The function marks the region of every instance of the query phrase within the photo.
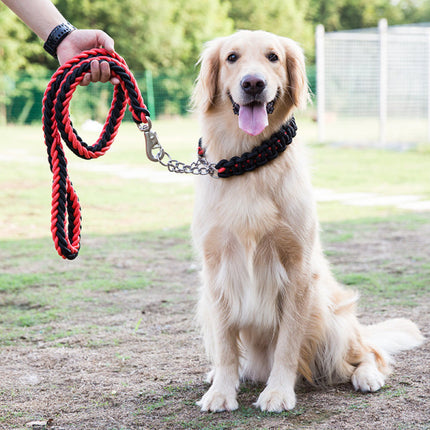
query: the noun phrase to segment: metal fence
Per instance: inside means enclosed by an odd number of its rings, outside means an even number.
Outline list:
[[[153,119],[162,116],[182,116],[188,114],[190,110],[190,97],[198,69],[187,72],[179,72],[168,69],[153,73],[149,70],[134,73],[137,82],[140,90]],[[53,72],[43,71],[36,74],[29,74],[25,72],[18,73],[13,76],[0,76],[0,126],[8,123],[21,124],[41,123],[41,110],[43,94]],[[113,89],[110,84],[95,83],[85,87],[77,87],[76,94],[71,103],[70,110],[74,124],[79,124],[89,120],[93,120],[104,123],[111,101]],[[316,68],[312,64],[307,71],[311,91],[315,93]],[[127,110],[125,120],[133,120]]]
[[[43,94],[53,72],[42,72],[38,74],[30,74],[24,72],[11,76],[0,76],[0,124],[11,123],[24,124],[41,122],[41,110]],[[180,73],[173,70],[163,70],[154,75],[149,71],[134,73],[135,77],[152,118],[163,115],[185,115],[189,109],[189,98],[196,73]],[[76,94],[71,103],[71,114],[74,122],[82,122],[88,119],[104,122],[111,102],[113,89],[111,85],[98,83],[83,87],[77,87]],[[131,120],[131,116],[127,111],[125,120]]]
[[[399,26],[388,27],[386,20],[381,20],[377,28],[329,33],[325,33],[323,26],[318,26],[316,34],[318,133],[320,141],[326,141],[350,143],[373,143],[381,146],[430,141],[430,24]]]

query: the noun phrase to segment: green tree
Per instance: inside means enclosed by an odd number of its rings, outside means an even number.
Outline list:
[[[67,18],[76,26],[82,28],[99,28],[109,33],[115,40],[115,48],[126,60],[131,67],[137,70],[164,68],[189,69],[194,63],[203,42],[232,30],[232,24],[227,15],[229,5],[218,0],[209,0],[205,2],[198,0],[159,0],[155,2],[148,0],[124,0],[120,2],[116,0],[57,0],[57,6]]]
[[[40,61],[43,57],[42,48],[38,39],[6,6],[0,3],[0,105],[0,124],[6,123],[6,108],[9,103],[15,87],[15,77],[18,70],[26,70],[30,73],[34,73],[41,70]]]
[[[402,11],[405,21],[410,23],[414,22],[417,23],[426,22],[430,22],[430,2],[427,0],[399,0],[398,6]]]
[[[164,100],[157,96],[158,111],[184,112],[184,102],[187,98],[197,72],[194,67],[204,42],[218,36],[226,35],[237,29],[267,30],[297,40],[303,47],[309,59],[313,59],[314,27],[321,22],[328,31],[375,26],[380,18],[386,17],[390,25],[417,22],[430,21],[430,0],[224,0],[122,0],[53,0],[64,16],[78,28],[99,28],[109,33],[114,39],[117,52],[121,54],[135,73],[146,70],[151,70],[155,80],[159,81]],[[0,121],[4,121],[6,108],[12,97],[26,100],[32,93],[39,94],[45,78],[39,70],[55,70],[59,63],[44,52],[42,42],[0,2]],[[15,79],[17,71],[23,71],[32,78]]]
[[[377,26],[378,22],[381,18],[386,18],[389,24],[393,25],[417,22],[430,20],[430,3],[426,0],[401,0],[394,2],[391,0],[375,0],[371,1],[365,0],[309,0],[309,6],[307,15],[307,19],[314,24],[322,23],[325,27],[326,31],[333,31],[371,27]]]
[[[313,26],[306,18],[307,13],[309,6],[309,0],[232,0],[229,16],[233,19],[236,30],[237,29],[264,30],[297,40],[305,50],[308,55],[312,53],[313,47]]]

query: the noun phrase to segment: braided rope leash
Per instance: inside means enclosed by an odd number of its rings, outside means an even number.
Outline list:
[[[207,161],[201,139],[199,144],[197,161],[187,164],[172,159],[159,143],[157,135],[151,128],[150,115],[145,105],[134,77],[123,58],[115,53],[110,53],[103,49],[94,49],[82,53],[60,67],[53,75],[45,92],[43,100],[43,127],[50,168],[53,175],[52,194],[51,231],[55,247],[59,255],[65,259],[76,259],[80,248],[81,218],[81,207],[67,170],[67,161],[63,149],[63,140],[71,151],[80,158],[91,159],[100,157],[108,151],[116,136],[128,103],[132,117],[139,129],[145,133],[146,153],[149,160],[158,162],[172,172],[199,175],[208,175],[214,178],[225,178],[244,174],[264,165],[274,159],[287,148],[296,134],[297,127],[293,117],[267,140],[250,152],[216,163]],[[121,83],[115,86],[111,106],[101,134],[95,144],[89,145],[84,142],[73,127],[69,112],[70,103],[74,92],[89,70],[93,60],[108,62],[112,76],[118,78]]]
[[[145,126],[149,125],[149,114],[135,80],[124,59],[115,53],[109,53],[103,49],[94,49],[82,53],[60,67],[53,75],[45,92],[43,100],[43,127],[50,168],[53,175],[52,194],[51,230],[56,250],[60,256],[71,260],[77,257],[80,247],[81,217],[81,209],[78,197],[67,172],[67,160],[64,153],[62,143],[62,139],[72,152],[81,158],[88,159],[100,157],[108,151],[118,131],[119,126],[124,116],[127,104],[134,120],[141,130],[145,131]],[[83,141],[73,127],[69,113],[69,107],[72,96],[76,88],[90,69],[90,64],[94,60],[109,62],[112,76],[120,79],[120,84],[115,86],[112,102],[107,118],[101,133],[96,143],[90,146]]]

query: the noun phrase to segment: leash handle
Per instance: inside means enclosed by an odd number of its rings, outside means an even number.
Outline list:
[[[104,49],[94,49],[81,53],[59,68],[52,77],[48,85],[43,98],[43,129],[50,168],[53,175],[52,193],[51,232],[56,250],[60,256],[71,260],[77,257],[80,248],[81,216],[81,209],[78,197],[74,189],[67,170],[67,161],[63,148],[62,141],[64,141],[71,151],[81,158],[90,159],[104,155],[108,151],[116,136],[128,103],[133,120],[141,127],[146,125],[150,116],[134,77],[123,58],[115,53],[110,53]],[[117,77],[121,83],[115,86],[111,106],[102,131],[97,141],[92,145],[86,144],[80,137],[74,128],[70,118],[69,108],[71,99],[76,88],[90,69],[90,65],[93,60],[109,62],[112,76]]]

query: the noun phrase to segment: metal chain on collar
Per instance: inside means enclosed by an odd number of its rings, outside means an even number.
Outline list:
[[[184,163],[174,159],[165,151],[159,142],[156,132],[151,130],[152,126],[151,120],[147,117],[147,123],[138,124],[138,129],[144,132],[146,144],[146,155],[150,161],[157,162],[168,169],[170,172],[197,175],[209,175],[215,177],[216,169],[215,167],[216,163],[211,163],[203,156],[199,156],[198,160],[189,164]],[[169,161],[163,161],[166,156]]]
[[[164,153],[169,159],[167,163],[163,162],[162,159],[158,160],[160,164],[168,168],[169,172],[190,174],[197,175],[213,175],[216,171],[215,167],[215,163],[209,163],[205,158],[201,158],[196,161],[191,163],[188,165],[182,162],[172,159],[168,153]]]
[[[158,162],[165,167],[171,172],[199,175],[209,175],[214,178],[226,178],[243,174],[252,171],[261,166],[278,157],[292,141],[296,134],[297,128],[294,117],[291,117],[286,123],[281,126],[280,130],[271,135],[270,138],[264,141],[258,146],[254,147],[252,151],[233,157],[229,160],[223,159],[216,163],[210,163],[205,156],[205,152],[200,138],[198,152],[198,160],[190,164],[186,164],[172,158],[163,148],[159,142],[156,132],[151,130],[152,126],[151,120],[148,117],[146,123],[137,124],[139,129],[144,132],[146,144],[146,154],[149,160],[154,162]],[[168,161],[163,161],[164,157],[168,157]]]

